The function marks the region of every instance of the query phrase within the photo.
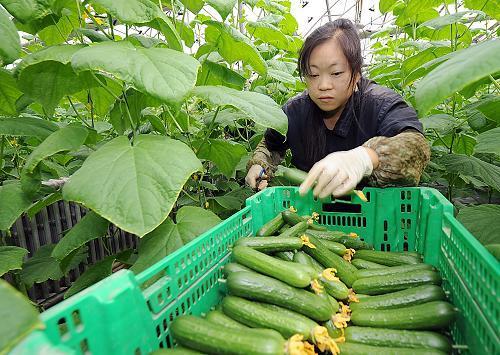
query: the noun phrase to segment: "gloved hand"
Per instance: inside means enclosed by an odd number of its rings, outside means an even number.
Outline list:
[[[265,175],[265,172],[262,166],[256,164],[251,166],[245,178],[245,182],[253,189],[261,190],[267,187],[268,184],[267,179],[267,175]]]
[[[373,163],[366,147],[358,147],[348,151],[335,152],[328,155],[313,166],[309,172],[307,177],[300,187],[298,192],[302,195],[306,194],[316,181],[316,185],[313,191],[314,196],[321,198],[327,197],[328,195],[341,196],[348,193],[353,190],[363,177],[371,175],[373,168]]]

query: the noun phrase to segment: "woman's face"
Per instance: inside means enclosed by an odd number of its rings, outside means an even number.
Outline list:
[[[309,67],[310,75],[307,75],[305,79],[311,99],[324,111],[332,111],[343,107],[351,96],[355,85],[350,85],[351,71],[347,59],[344,54],[336,39],[332,38],[314,48],[309,59]],[[357,82],[357,78],[354,82]]]

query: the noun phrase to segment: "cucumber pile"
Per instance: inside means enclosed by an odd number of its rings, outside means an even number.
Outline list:
[[[442,277],[432,266],[423,263],[421,255],[415,252],[386,252],[376,251],[356,235],[327,230],[314,222],[318,216],[300,216],[292,208],[279,214],[260,229],[254,237],[240,238],[232,248],[232,261],[223,267],[228,294],[217,307],[202,318],[186,315],[176,318],[171,325],[171,334],[179,347],[164,353],[251,354],[444,354],[452,352],[451,341],[445,334],[456,315],[456,309],[446,301],[446,295],[440,286]]]

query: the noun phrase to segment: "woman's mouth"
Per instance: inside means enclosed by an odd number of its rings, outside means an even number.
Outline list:
[[[333,97],[325,96],[324,97],[320,97],[318,98],[321,102],[325,102],[325,103],[333,101],[334,99]]]

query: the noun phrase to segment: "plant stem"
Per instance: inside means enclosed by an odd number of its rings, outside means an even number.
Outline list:
[[[5,137],[6,136],[2,135],[0,137],[0,170],[2,167],[3,157],[4,151],[4,147]]]
[[[78,117],[86,127],[90,128],[94,128],[88,124],[79,113],[73,103],[70,97],[68,95],[66,96],[71,106]]]
[[[210,123],[207,133],[204,138],[202,142],[198,148],[197,151],[200,151],[208,139],[212,132],[214,123],[215,123],[215,120],[220,110],[220,106],[218,106],[214,115]]]
[[[500,85],[496,79],[490,74],[489,77],[492,82],[497,90],[500,91]]]
[[[110,27],[111,32],[111,36],[114,41],[115,38],[114,31],[113,20],[111,15],[109,13],[108,16],[108,20]]]
[[[113,39],[102,27],[97,21],[93,15],[84,7],[84,11],[94,24],[108,39],[113,40]]]

